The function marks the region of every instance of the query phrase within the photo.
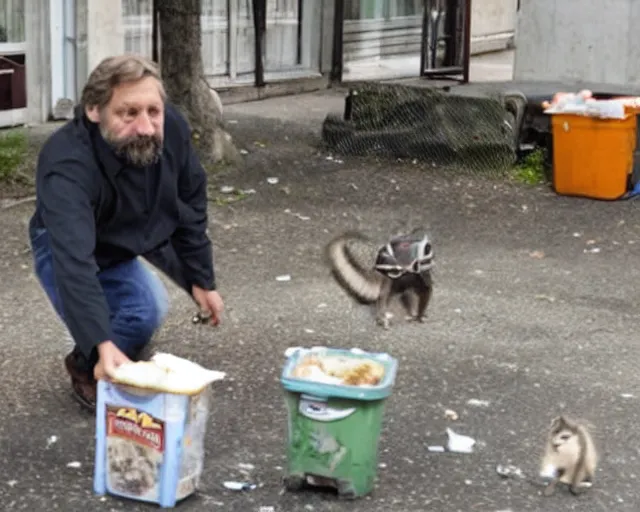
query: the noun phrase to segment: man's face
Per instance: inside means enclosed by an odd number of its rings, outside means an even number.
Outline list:
[[[117,86],[114,90],[110,101],[97,115],[102,135],[107,142],[113,146],[117,154],[126,158],[129,163],[135,166],[146,166],[156,162],[162,151],[164,119],[164,106],[158,82],[154,77],[146,77],[136,82],[124,83]]]

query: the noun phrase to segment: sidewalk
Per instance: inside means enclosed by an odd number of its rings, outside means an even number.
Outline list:
[[[419,77],[420,63],[419,55],[404,57],[396,57],[387,59],[355,62],[346,64],[343,79],[347,81],[374,80],[387,80],[412,77]],[[470,60],[470,81],[474,82],[481,81],[507,81],[513,78],[513,68],[514,50],[507,50],[472,56]]]

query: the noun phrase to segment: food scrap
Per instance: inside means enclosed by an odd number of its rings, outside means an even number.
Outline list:
[[[384,366],[380,363],[368,358],[313,354],[308,354],[296,365],[292,372],[292,377],[339,385],[362,386],[376,386],[382,381],[385,372]]]

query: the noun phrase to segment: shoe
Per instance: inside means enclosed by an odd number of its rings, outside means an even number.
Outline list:
[[[75,400],[84,408],[95,413],[97,393],[97,384],[91,372],[81,367],[78,360],[77,352],[74,350],[65,357],[65,367],[71,378],[72,390],[72,394]]]

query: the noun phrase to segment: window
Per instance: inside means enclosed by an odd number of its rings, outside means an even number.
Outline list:
[[[396,17],[415,16],[422,16],[423,0],[345,0],[345,20],[359,20],[388,19]]]
[[[25,42],[25,0],[0,0],[0,43],[16,43]]]
[[[122,10],[123,16],[132,16],[151,15],[152,7],[152,0],[122,0]]]

